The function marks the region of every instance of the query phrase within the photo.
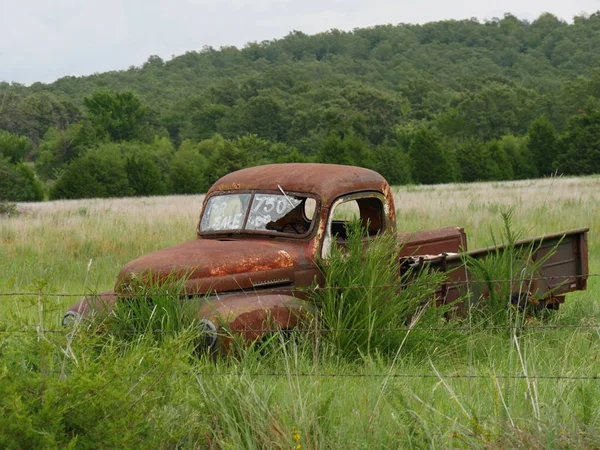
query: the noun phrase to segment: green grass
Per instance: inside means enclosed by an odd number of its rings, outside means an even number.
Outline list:
[[[404,345],[399,352],[370,349],[348,358],[335,342],[317,339],[318,333],[282,344],[275,336],[266,353],[258,345],[228,358],[197,357],[193,352],[197,339],[194,323],[171,331],[158,341],[152,333],[123,337],[116,333],[97,334],[82,325],[73,335],[27,330],[42,323],[45,330],[56,329],[65,307],[78,299],[47,296],[0,297],[0,448],[204,448],[303,448],[600,448],[600,379],[585,379],[599,374],[600,281],[593,277],[586,292],[572,294],[548,323],[530,318],[525,329],[468,331],[469,321],[454,321],[439,331],[411,330],[412,345]],[[111,289],[120,265],[137,256],[193,237],[201,200],[198,196],[150,199],[100,200],[29,205],[21,216],[0,219],[0,292],[35,291],[78,293]],[[590,273],[600,273],[600,179],[591,177],[506,183],[395,188],[399,229],[408,231],[447,225],[463,225],[470,237],[470,248],[492,244],[491,229],[498,235],[502,227],[501,209],[514,205],[513,228],[532,235],[589,225]],[[590,326],[585,328],[560,328],[561,324]],[[556,328],[531,328],[537,325],[556,325]]]

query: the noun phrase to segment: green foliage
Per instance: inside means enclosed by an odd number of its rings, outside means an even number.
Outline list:
[[[203,174],[208,184],[233,169],[265,163],[311,161],[358,165],[384,171],[393,183],[422,183],[529,178],[553,173],[582,174],[599,172],[593,154],[593,131],[586,138],[580,130],[589,126],[571,117],[592,114],[585,102],[600,98],[600,30],[597,15],[579,17],[570,25],[547,13],[530,23],[509,14],[500,19],[444,21],[417,26],[406,24],[343,31],[335,30],[310,36],[296,31],[276,40],[250,43],[242,49],[231,47],[193,51],[166,61],[152,55],[141,67],[84,77],[66,77],[48,85],[37,83],[30,87],[0,83],[0,130],[29,139],[27,158],[36,158],[36,171],[43,180],[55,179],[69,162],[100,141],[152,143],[155,136],[167,137],[175,148],[188,140],[206,147],[209,151],[200,150],[211,167]],[[158,164],[168,191],[169,158],[151,157]],[[416,131],[424,127],[436,131],[427,139]],[[256,146],[249,146],[248,135],[257,137]],[[409,177],[404,170],[409,166],[413,169]],[[403,152],[389,151],[397,145]]]
[[[36,147],[49,128],[53,127],[62,129],[81,118],[78,108],[70,101],[59,98],[64,96],[49,92],[37,91],[34,87],[25,92],[15,92],[10,88],[7,93],[4,89],[0,89],[0,128],[12,133],[26,136]]]
[[[355,134],[352,133],[348,135],[341,135],[329,134],[322,142],[320,150],[316,156],[316,162],[324,163],[350,165],[356,165],[364,167],[373,167],[372,156],[370,150],[365,141]]]
[[[415,134],[410,145],[410,155],[413,162],[413,177],[416,182],[424,184],[433,184],[450,182],[454,180],[454,165],[450,158],[449,153],[444,151],[439,140],[434,131],[425,127],[421,127]]]
[[[81,157],[72,161],[57,180],[50,192],[51,199],[120,197],[130,195],[131,191],[129,186],[125,164],[120,148],[115,144],[102,144],[97,147],[90,149]]]
[[[541,116],[532,121],[527,132],[528,140],[528,148],[532,156],[536,168],[539,175],[544,176],[550,175],[556,171],[556,162],[558,147],[557,137],[554,125],[544,116]]]
[[[562,151],[558,158],[558,163],[559,171],[566,174],[589,174],[600,173],[600,107],[596,106],[592,104],[588,104],[586,108],[570,119],[565,133],[560,142],[560,146]]]
[[[166,193],[166,187],[162,179],[161,173],[151,154],[147,152],[136,152],[125,156],[125,170],[127,175],[128,183],[132,191],[132,195],[139,196],[161,195]]]
[[[495,82],[490,82],[460,103],[457,107],[458,115],[464,122],[467,133],[483,140],[498,138],[505,134],[521,134],[525,132],[527,124],[531,121],[540,102],[540,94],[533,90],[521,87],[517,88],[508,85]]]
[[[79,448],[84,449],[107,448],[171,448],[180,445],[196,447],[201,445],[205,426],[195,420],[196,414],[190,406],[182,404],[189,380],[180,382],[169,375],[188,366],[189,348],[186,337],[171,338],[161,347],[152,346],[152,341],[140,336],[135,345],[127,347],[118,342],[108,342],[82,329],[69,339],[52,343],[44,339],[22,335],[20,339],[2,338],[1,346],[3,354],[0,376],[0,448]],[[71,358],[63,357],[53,351],[54,345],[68,345]],[[78,364],[80,358],[86,359],[85,364]]]
[[[170,165],[168,176],[168,182],[169,192],[179,194],[196,194],[204,192],[208,189],[207,174],[209,167],[207,158],[200,153],[198,147],[190,141],[184,141],[179,149],[174,155]]]
[[[486,144],[486,148],[488,155],[487,159],[490,166],[490,180],[509,180],[513,179],[514,175],[513,167],[509,158],[503,146],[496,140],[492,140]]]
[[[119,92],[101,91],[96,91],[89,97],[85,97],[83,101],[88,111],[87,116],[100,138],[107,137],[112,141],[143,140],[147,138],[149,123],[149,111],[132,91]]]
[[[347,224],[347,240],[344,246],[334,245],[328,258],[322,264],[325,281],[324,287],[314,293],[314,301],[318,308],[317,323],[324,339],[332,344],[340,354],[351,359],[376,353],[391,356],[402,347],[411,335],[410,327],[418,322],[420,326],[439,322],[443,316],[444,308],[436,308],[432,301],[435,288],[444,278],[441,274],[418,274],[408,273],[398,278],[400,267],[396,237],[387,235],[371,238],[358,221]],[[415,278],[400,291],[398,285],[406,282],[410,276]],[[365,241],[369,246],[365,252]]]
[[[238,142],[232,141],[225,141],[222,148],[218,153],[214,154],[210,161],[207,171],[207,181],[211,184],[223,176],[229,173],[250,166],[250,154],[246,148],[238,146]]]
[[[23,161],[31,146],[27,138],[23,136],[21,136],[0,130],[0,158],[8,158],[11,163],[15,164]]]
[[[457,163],[461,172],[461,180],[465,182],[471,182],[488,180],[492,178],[490,173],[491,157],[486,147],[482,142],[473,139],[469,139],[458,143],[456,153]]]
[[[385,177],[391,185],[402,185],[412,183],[412,162],[410,157],[407,152],[395,145],[382,144],[376,147],[373,152],[374,164],[372,168]]]
[[[469,293],[468,306],[469,319],[478,324],[486,326],[495,325],[513,325],[522,326],[528,316],[538,311],[537,307],[529,298],[532,288],[528,280],[536,276],[541,266],[556,252],[555,248],[546,249],[536,258],[532,257],[540,245],[534,243],[524,246],[518,244],[518,240],[522,237],[522,233],[513,229],[513,220],[514,208],[510,208],[501,211],[502,223],[503,227],[499,237],[492,235],[496,249],[483,259],[479,259],[469,256],[464,259],[472,278],[472,286]]]
[[[537,175],[537,170],[528,146],[526,138],[521,138],[511,135],[507,135],[502,137],[498,142],[498,145],[502,147],[512,167],[513,175],[514,179],[520,179],[535,178]]]
[[[15,165],[10,164],[7,160],[0,159],[0,201],[25,202],[36,201],[40,201],[44,199],[44,191],[41,183],[37,180],[33,171],[26,165],[22,163]]]
[[[268,151],[265,162],[272,163],[299,163],[308,162],[308,158],[302,154],[295,148],[288,145],[284,143],[276,143],[270,145]]]
[[[19,213],[17,206],[14,203],[5,201],[6,200],[0,200],[0,216],[7,216],[5,217],[17,216]]]
[[[35,167],[36,171],[41,178],[46,179],[53,179],[64,166],[72,160],[81,156],[86,149],[95,145],[98,141],[94,130],[89,121],[85,121],[70,125],[65,129],[50,128],[45,135],[39,146],[39,152]]]

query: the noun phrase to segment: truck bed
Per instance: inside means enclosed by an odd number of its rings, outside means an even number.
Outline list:
[[[588,273],[587,227],[517,241],[512,245],[502,245],[478,249],[470,251],[446,252],[435,254],[413,254],[405,257],[404,267],[416,273],[424,269],[432,271],[441,271],[447,274],[446,280],[435,292],[438,304],[452,303],[465,298],[470,293],[471,299],[484,300],[492,290],[502,287],[509,290],[508,295],[523,297],[536,304],[557,310],[559,304],[563,303],[565,294],[570,292],[586,289]],[[488,260],[508,257],[507,251],[511,252],[517,270],[513,272],[509,271],[486,271],[486,261],[491,262],[487,266],[493,266],[494,262]],[[436,247],[421,244],[418,249]]]

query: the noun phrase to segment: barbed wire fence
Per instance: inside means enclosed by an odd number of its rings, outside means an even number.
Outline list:
[[[593,380],[600,380],[600,375],[510,374],[488,373],[484,374],[462,373],[397,373],[393,372],[379,373],[346,373],[316,370],[312,371],[266,371],[245,373],[250,376],[264,378],[297,377],[322,378],[413,379],[514,380],[578,381]],[[595,331],[600,340],[600,323],[556,324],[524,323],[492,326],[464,325],[454,326],[450,323],[441,327],[411,326],[376,329],[368,328],[320,328],[316,330],[320,333],[347,332],[407,333],[448,331],[458,333],[471,333],[487,331],[516,330],[531,332],[559,330],[580,330]],[[39,324],[22,326],[14,329],[0,329],[0,335],[29,335],[36,336],[40,339],[46,339],[46,335],[73,335],[77,330],[63,327],[45,328],[43,323],[44,307],[47,300],[52,299],[59,301],[66,298],[79,298],[100,295],[94,292],[82,293],[40,292],[27,291],[16,292],[0,292],[0,306],[2,300],[19,299],[21,302],[23,297],[31,297],[30,306],[39,308]],[[110,330],[110,334],[168,334],[179,333],[182,331],[153,329],[138,330],[117,329]],[[553,281],[600,277],[599,273],[583,275],[558,276],[529,278],[528,281]],[[334,289],[342,290],[353,289],[370,289],[399,287],[396,285],[369,286],[352,285],[348,286],[311,287],[305,290]],[[495,280],[477,280],[453,281],[452,285],[498,284],[516,281],[512,279],[497,279]],[[205,371],[200,374],[193,374],[205,377],[222,377],[241,376],[239,371]],[[277,333],[281,328],[263,328],[258,329],[244,328],[244,332]],[[64,376],[64,370],[60,371],[47,370],[45,360],[41,362],[43,377],[56,374]],[[315,329],[294,329],[293,333],[315,332]],[[418,282],[417,284],[432,287],[434,283]]]
[[[586,279],[591,278],[600,277],[600,273],[593,273],[582,275],[560,275],[540,277],[527,277],[525,281],[517,278],[491,279],[489,280],[453,280],[445,282],[454,286],[484,284],[496,284],[510,282],[518,282],[518,283],[538,281],[548,281]],[[43,292],[45,291],[15,291],[11,292],[0,292],[0,297],[35,296],[42,295],[50,297],[81,297],[99,294],[95,292],[77,293]],[[307,292],[315,290],[320,290],[333,289],[337,290],[354,289],[366,289],[389,288],[399,287],[399,284],[381,284],[379,285],[359,285],[337,286],[316,286],[304,288],[299,288],[296,290]],[[438,286],[444,283],[433,281],[410,281],[404,284],[407,286]],[[248,293],[252,289],[247,289]]]

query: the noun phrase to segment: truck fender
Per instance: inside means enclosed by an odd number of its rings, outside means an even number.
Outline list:
[[[64,315],[62,321],[63,326],[78,322],[83,317],[91,315],[95,313],[102,313],[106,314],[110,313],[113,309],[118,297],[116,293],[112,291],[107,291],[97,294],[86,296],[81,300],[70,307],[69,308]]]
[[[227,352],[231,344],[232,337],[241,336],[245,342],[250,343],[266,335],[279,330],[291,330],[300,326],[312,316],[315,310],[314,305],[290,295],[270,294],[265,295],[251,294],[222,296],[208,302],[201,307],[199,313],[199,318],[212,348]]]

